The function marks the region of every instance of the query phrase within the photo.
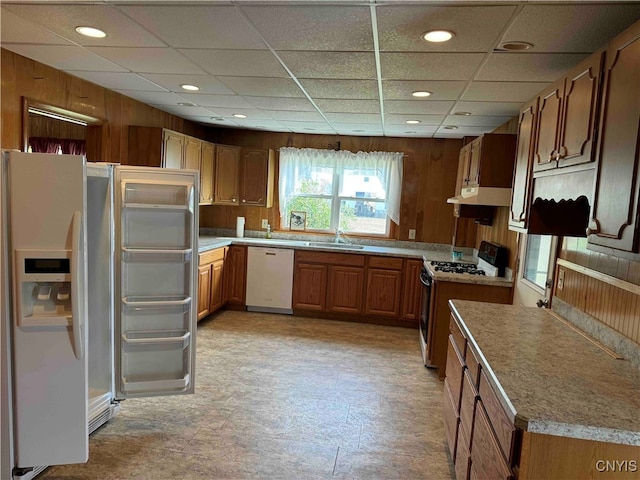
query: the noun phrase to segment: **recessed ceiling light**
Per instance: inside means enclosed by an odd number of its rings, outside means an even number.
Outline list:
[[[196,105],[192,103],[188,102],[179,102],[178,105],[180,106],[184,106],[195,107]]]
[[[423,34],[422,38],[430,42],[437,43],[445,42],[449,40],[455,36],[453,32],[445,30],[433,30]]]
[[[407,120],[406,123],[409,124],[417,124],[421,123],[421,121],[417,120]]]
[[[445,126],[442,128],[449,130],[454,130],[459,128],[456,126]]]
[[[233,114],[233,117],[242,119],[247,118],[247,116],[243,114]]]
[[[412,96],[417,97],[428,97],[432,95],[432,92],[426,91],[414,91],[413,93],[412,91]]]
[[[521,41],[508,41],[500,44],[498,48],[502,50],[513,51],[522,51],[531,49],[534,45],[530,43]]]
[[[457,112],[454,112],[454,115],[465,116],[471,116],[472,114],[471,112],[461,111]]]
[[[183,84],[179,86],[184,90],[193,91],[198,91],[200,88],[198,86],[189,84]]]
[[[210,117],[211,120],[218,121],[224,121],[224,118],[218,117]]]
[[[93,27],[83,26],[79,26],[74,29],[80,34],[88,37],[97,38],[105,38],[107,34],[103,31]]]

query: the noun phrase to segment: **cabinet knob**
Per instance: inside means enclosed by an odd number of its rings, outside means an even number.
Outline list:
[[[232,197],[231,200],[232,202],[236,202],[236,198],[234,197]]]
[[[586,235],[588,236],[590,235],[599,233],[599,227],[598,223],[595,220],[591,220],[586,230]]]
[[[246,199],[242,199],[242,203],[246,203]]]

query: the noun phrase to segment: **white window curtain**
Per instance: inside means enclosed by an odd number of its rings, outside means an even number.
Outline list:
[[[316,167],[375,169],[385,188],[387,205],[387,215],[394,223],[399,224],[400,220],[400,205],[403,169],[403,153],[395,152],[362,152],[354,153],[344,150],[340,151],[303,148],[284,147],[279,150],[279,202],[282,225],[286,224],[286,203],[299,192],[295,191],[296,180],[298,173]]]

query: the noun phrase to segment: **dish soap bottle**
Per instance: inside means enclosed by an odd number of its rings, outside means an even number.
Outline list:
[[[266,231],[266,238],[269,239],[271,238],[271,228],[269,224],[267,224]]]

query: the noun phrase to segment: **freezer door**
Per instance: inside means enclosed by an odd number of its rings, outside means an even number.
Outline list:
[[[116,172],[116,269],[116,297],[118,301],[116,320],[116,396],[121,399],[139,397],[194,393],[196,312],[194,297],[197,291],[197,232],[198,172],[138,167],[117,167]]]
[[[87,462],[88,457],[88,432],[87,411],[88,391],[86,271],[86,163],[82,156],[12,153],[8,158],[9,190],[10,253],[12,264],[12,331],[15,463],[17,467],[27,467]]]

